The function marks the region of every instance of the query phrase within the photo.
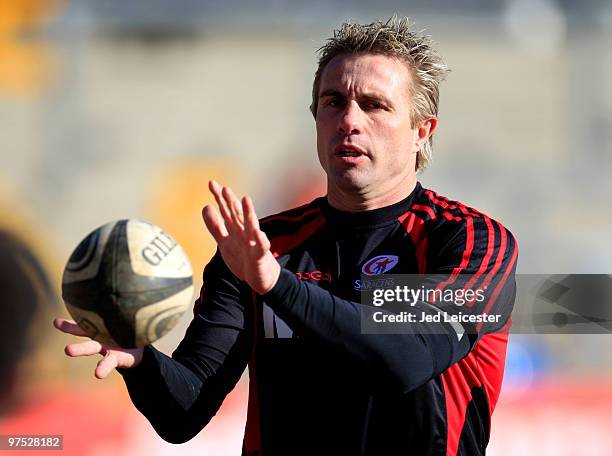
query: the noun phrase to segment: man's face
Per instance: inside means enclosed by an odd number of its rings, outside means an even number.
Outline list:
[[[416,178],[415,168],[416,154],[423,142],[419,128],[411,127],[411,98],[410,94],[411,74],[405,63],[397,59],[382,55],[355,55],[345,54],[334,57],[323,70],[319,89],[316,120],[318,157],[327,175],[329,193],[357,194],[367,198],[386,194],[413,182]]]

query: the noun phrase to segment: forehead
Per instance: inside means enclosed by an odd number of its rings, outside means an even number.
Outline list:
[[[411,75],[406,63],[394,57],[376,54],[342,54],[335,57],[327,64],[322,73],[319,93],[326,90],[330,90],[366,92],[376,92],[396,97],[400,93],[408,93],[411,81]]]

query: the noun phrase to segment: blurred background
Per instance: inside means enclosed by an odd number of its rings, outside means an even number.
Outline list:
[[[336,27],[348,19],[364,22],[405,14],[433,36],[452,71],[441,91],[440,127],[434,141],[435,163],[419,177],[423,184],[497,218],[512,230],[520,243],[519,273],[557,274],[612,273],[612,2],[601,0],[423,0],[245,1],[0,0],[0,281],[1,349],[0,434],[65,434],[64,454],[79,455],[239,455],[245,418],[247,389],[246,374],[209,427],[180,448],[163,442],[131,404],[118,373],[103,382],[93,379],[94,359],[66,359],[62,348],[73,339],[52,329],[52,317],[67,314],[60,298],[61,272],[73,248],[91,229],[118,218],[142,218],[161,226],[187,250],[195,271],[200,271],[214,252],[214,243],[203,227],[199,210],[210,200],[205,185],[211,177],[253,196],[260,217],[308,201],[326,192],[316,157],[314,123],[308,109],[317,50]],[[504,390],[495,411],[489,452],[493,455],[612,455],[612,338],[608,335],[514,335],[509,346]],[[191,315],[188,311],[180,325],[155,345],[169,354],[181,338]]]

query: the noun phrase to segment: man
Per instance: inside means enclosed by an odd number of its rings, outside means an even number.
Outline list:
[[[406,19],[366,25],[344,24],[323,47],[313,86],[312,112],[316,121],[318,158],[327,175],[327,195],[311,203],[258,221],[250,198],[238,199],[229,188],[209,183],[218,207],[206,206],[202,212],[206,226],[218,244],[218,252],[204,270],[204,286],[194,309],[195,317],[171,359],[149,346],[142,350],[112,350],[92,341],[67,346],[69,356],[104,354],[95,372],[101,378],[117,367],[125,379],[132,401],[165,440],[182,443],[196,435],[215,413],[249,363],[250,395],[243,453],[250,455],[332,454],[337,455],[484,455],[490,431],[490,418],[501,388],[511,308],[514,300],[514,275],[517,252],[514,238],[501,224],[473,209],[420,187],[415,173],[426,167],[431,156],[431,139],[437,125],[438,87],[447,70],[428,38],[412,31]],[[466,314],[496,313],[503,317],[497,323],[475,324],[428,323],[401,334],[364,334],[360,319],[374,308],[361,300],[361,273],[371,273],[442,274],[450,284],[462,273],[492,291],[484,303],[460,309]],[[421,300],[413,306],[429,316],[443,311],[430,303]],[[67,332],[83,335],[76,325],[59,319],[55,325]],[[444,315],[458,311],[446,305]]]

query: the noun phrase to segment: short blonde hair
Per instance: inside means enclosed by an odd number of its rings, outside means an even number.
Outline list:
[[[399,19],[394,16],[386,22],[378,21],[366,25],[345,23],[338,29],[334,31],[333,37],[328,39],[325,45],[318,50],[319,60],[313,84],[311,111],[315,118],[317,113],[318,95],[322,73],[327,64],[335,57],[342,54],[382,54],[397,58],[406,62],[412,74],[414,83],[411,88],[412,99],[414,107],[411,120],[413,125],[429,117],[437,116],[439,103],[439,85],[450,71],[434,47],[434,43],[429,36],[414,30],[408,18]],[[432,138],[430,137],[417,154],[416,171],[424,170],[432,161]]]

